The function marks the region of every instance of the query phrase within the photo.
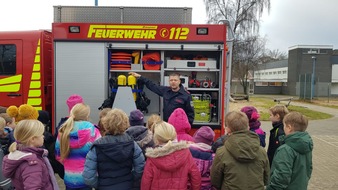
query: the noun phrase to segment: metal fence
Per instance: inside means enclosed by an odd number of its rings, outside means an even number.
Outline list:
[[[313,90],[313,96],[312,98],[321,97],[330,97],[331,95],[331,83],[325,82],[320,82],[319,78],[315,78],[314,85],[312,85],[312,75],[311,73],[309,74],[303,74],[299,75],[299,81],[296,85],[297,93],[298,96],[299,94],[299,99],[306,99],[311,100],[311,91]]]

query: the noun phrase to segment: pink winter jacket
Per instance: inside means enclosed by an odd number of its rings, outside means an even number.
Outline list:
[[[191,135],[189,135],[189,131],[191,130],[191,126],[189,122],[188,118],[185,112],[182,108],[178,108],[174,110],[174,111],[170,116],[167,122],[174,126],[175,129],[177,134],[177,140],[180,141],[184,140],[185,141],[189,141],[194,142],[194,141]]]
[[[189,146],[186,142],[182,141],[183,142],[170,142],[165,145],[161,147],[152,148],[148,148],[146,151],[147,161],[143,173],[141,184],[141,190],[167,190],[171,189],[180,190],[187,190],[188,186],[188,182],[191,182],[191,190],[200,190],[201,180],[201,175],[188,148]]]

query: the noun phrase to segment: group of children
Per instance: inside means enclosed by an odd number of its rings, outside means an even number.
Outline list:
[[[69,108],[69,115],[61,120],[57,128],[55,147],[55,157],[61,165],[52,167],[47,158],[47,152],[40,147],[44,145],[43,137],[45,128],[38,120],[30,118],[19,121],[16,125],[14,132],[15,141],[9,148],[9,154],[3,159],[3,173],[5,177],[11,178],[16,189],[58,189],[55,178],[54,171],[62,177],[67,190],[89,190],[93,188],[102,190],[109,189],[201,189],[264,189],[306,189],[312,170],[312,154],[313,144],[310,136],[306,131],[308,121],[306,117],[297,112],[289,112],[285,106],[279,104],[269,109],[272,123],[267,151],[265,149],[265,132],[260,128],[259,114],[256,108],[247,106],[238,111],[233,111],[226,114],[224,126],[226,134],[214,141],[215,133],[209,126],[201,126],[192,137],[189,133],[191,129],[187,116],[183,110],[179,108],[172,113],[167,122],[161,120],[160,116],[154,114],[149,117],[144,127],[145,119],[143,113],[136,109],[127,115],[123,110],[106,108],[100,112],[98,125],[94,125],[89,121],[90,109],[79,95],[73,95],[66,101]]]

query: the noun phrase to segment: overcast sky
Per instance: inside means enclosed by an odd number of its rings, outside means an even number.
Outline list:
[[[261,35],[266,36],[268,40],[267,44],[267,48],[272,49],[278,49],[283,52],[287,52],[288,48],[295,45],[333,45],[334,49],[338,48],[338,19],[337,15],[338,0],[271,0],[271,7],[270,14],[265,13],[262,19],[261,26]],[[0,31],[19,30],[46,29],[51,29],[51,24],[53,21],[53,5],[81,5],[85,6],[94,5],[95,0],[0,0]],[[205,6],[202,0],[98,0],[100,6],[152,6],[175,7],[193,7],[193,16],[192,20],[193,24],[202,24],[206,22]]]

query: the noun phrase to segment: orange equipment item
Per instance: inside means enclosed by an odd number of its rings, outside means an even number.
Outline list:
[[[151,52],[153,53],[148,53],[143,56],[142,58],[142,62],[144,65],[145,70],[160,70],[162,62],[160,58],[160,53],[158,52]]]
[[[139,64],[140,55],[140,51],[135,51],[132,53],[132,57],[134,57],[134,62],[133,63],[135,64]]]

